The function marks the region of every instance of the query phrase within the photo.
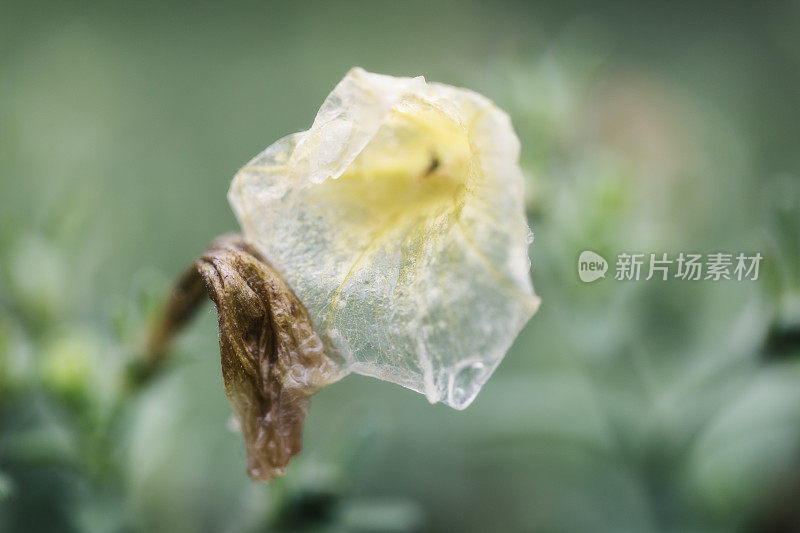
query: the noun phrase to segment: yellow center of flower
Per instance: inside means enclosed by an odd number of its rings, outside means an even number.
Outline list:
[[[343,174],[336,179],[323,182],[317,192],[335,205],[350,222],[360,226],[362,231],[379,232],[396,229],[407,229],[409,225],[459,206],[470,167],[471,150],[466,130],[442,111],[420,100],[409,100],[399,104],[391,111],[374,137]]]

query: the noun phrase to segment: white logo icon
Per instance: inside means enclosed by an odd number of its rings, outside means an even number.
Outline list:
[[[586,250],[581,253],[578,260],[578,273],[580,280],[587,283],[595,281],[600,278],[605,278],[605,274],[608,268],[608,263],[602,256],[592,251]]]

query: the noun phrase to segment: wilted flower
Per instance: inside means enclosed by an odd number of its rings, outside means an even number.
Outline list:
[[[523,179],[518,163],[519,143],[507,115],[485,98],[470,91],[427,82],[422,78],[392,78],[353,68],[325,100],[310,130],[281,139],[245,166],[234,178],[229,195],[246,237],[227,237],[214,244],[177,285],[162,321],[153,332],[149,352],[155,363],[170,336],[189,316],[206,289],[219,310],[221,355],[226,392],[238,417],[247,443],[250,476],[264,481],[283,473],[290,457],[300,450],[303,421],[311,394],[349,372],[374,376],[424,393],[431,402],[442,401],[460,410],[471,402],[538,305],[529,277],[529,234],[523,210]]]
[[[507,115],[486,98],[471,91],[414,78],[398,78],[375,74],[353,68],[324,101],[310,130],[279,139],[238,172],[228,193],[247,240],[257,247],[298,296],[328,348],[347,370],[391,381],[425,394],[430,402],[443,401],[458,409],[468,406],[539,304],[529,279],[528,230],[524,214],[523,179],[518,163],[519,143]]]

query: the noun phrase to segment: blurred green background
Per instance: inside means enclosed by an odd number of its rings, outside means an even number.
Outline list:
[[[716,2],[511,3],[429,2],[314,3],[0,2],[0,531],[595,531],[779,531],[800,529],[800,38],[800,4]],[[225,193],[238,167],[279,137],[308,127],[321,101],[351,66],[394,75],[414,75],[478,90],[509,112],[521,138],[529,217],[534,231],[532,278],[543,304],[470,409],[459,413],[394,385],[352,375],[313,398],[303,451],[282,479],[263,486],[246,479],[242,438],[232,430],[220,373],[215,314],[210,305],[178,341],[169,368],[143,388],[126,387],[125,369],[139,354],[142,336],[172,279],[217,235],[237,229]],[[576,258],[586,248],[612,259],[618,252],[762,252],[761,276],[754,282],[579,282]]]

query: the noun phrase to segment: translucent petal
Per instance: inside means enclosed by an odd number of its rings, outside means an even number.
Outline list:
[[[505,354],[518,333],[539,306],[529,278],[528,230],[523,207],[523,179],[518,163],[519,143],[507,115],[484,97],[473,92],[415,78],[397,78],[369,73],[357,68],[350,71],[327,98],[309,130],[282,138],[238,171],[228,195],[247,239],[256,246],[295,291],[329,350],[346,370],[390,381],[425,394],[431,402],[443,401],[458,409],[468,406]]]

